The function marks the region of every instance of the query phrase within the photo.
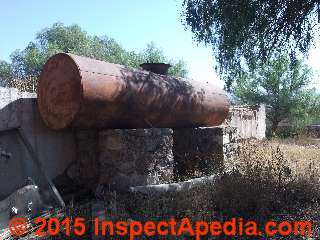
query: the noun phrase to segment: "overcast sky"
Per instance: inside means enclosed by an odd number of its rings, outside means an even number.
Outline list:
[[[211,48],[196,44],[192,39],[192,32],[186,30],[182,24],[180,14],[182,0],[163,0],[159,1],[153,0],[93,0],[89,1],[71,0],[40,1],[32,0],[2,0],[1,4],[0,27],[1,31],[0,46],[0,59],[9,60],[9,55],[16,49],[23,49],[31,41],[35,39],[35,34],[43,28],[50,26],[56,22],[62,22],[67,25],[74,24],[78,24],[91,35],[106,35],[115,39],[119,42],[128,50],[141,50],[151,41],[155,42],[158,47],[160,47],[169,58],[182,59],[187,63],[190,77],[203,81],[210,80],[223,87],[223,84],[215,73],[213,67],[213,61]],[[320,89],[320,42],[317,42],[315,47],[311,50],[309,59],[307,61],[316,73],[314,81],[314,85]]]

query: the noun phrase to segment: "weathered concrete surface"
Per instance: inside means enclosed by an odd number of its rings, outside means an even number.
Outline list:
[[[266,110],[265,105],[247,106],[243,106],[237,105],[239,106],[234,106],[230,107],[229,114],[225,121],[223,125],[234,127],[238,129],[239,138],[244,139],[251,138],[255,138],[260,140],[266,138]]]
[[[206,184],[214,184],[217,180],[221,178],[221,175],[217,174],[218,175],[212,175],[199,178],[194,178],[186,181],[173,183],[169,184],[165,184],[151,185],[130,187],[128,191],[132,193],[153,194],[161,194],[170,192],[177,193],[175,192],[187,191],[191,190],[193,188],[200,187]]]
[[[33,185],[28,185],[19,189],[13,193],[5,199],[0,201],[0,230],[8,226],[9,219],[13,216],[20,216],[22,217],[28,215],[34,216],[46,208],[42,201],[41,195],[37,186]]]
[[[172,137],[172,130],[165,128],[155,129],[129,129],[125,130],[121,129],[99,131],[99,151],[100,177],[99,184],[118,189],[126,189],[130,186],[167,183],[172,182],[173,178],[173,157],[172,148],[173,144]]]
[[[53,178],[62,173],[68,164],[76,158],[76,155],[74,139],[72,132],[67,130],[63,131],[54,131],[47,128],[44,124],[39,114],[37,106],[36,95],[31,93],[21,92],[14,88],[6,88],[0,87],[0,129],[5,129],[17,127],[21,127],[39,158],[49,177]]]

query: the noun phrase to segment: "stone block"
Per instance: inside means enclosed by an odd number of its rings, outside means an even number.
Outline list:
[[[100,179],[99,184],[107,186],[112,189],[121,190],[126,189],[130,186],[167,183],[171,182],[173,178],[173,155],[172,151],[173,145],[172,130],[165,128],[159,128],[155,129],[123,129],[103,130],[99,132],[99,137],[98,156],[100,167]]]
[[[234,127],[224,127],[223,130],[223,160],[223,170],[226,172],[230,171],[234,169],[235,162],[237,161],[237,156],[240,145],[239,141],[240,139],[239,132],[238,128]]]
[[[173,136],[173,151],[175,163],[175,176],[177,180],[186,180],[195,177],[199,177],[219,172],[223,170],[223,128],[217,127],[201,127],[199,128],[188,128],[174,129]]]

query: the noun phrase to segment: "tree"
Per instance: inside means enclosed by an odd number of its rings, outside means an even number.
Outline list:
[[[31,82],[29,90],[33,91],[42,68],[46,61],[54,54],[62,52],[72,53],[101,60],[133,67],[139,67],[140,63],[151,61],[157,61],[170,62],[173,66],[168,74],[184,77],[187,75],[186,64],[181,60],[177,61],[168,60],[160,49],[156,47],[153,43],[148,44],[146,48],[141,52],[127,51],[115,40],[106,36],[99,37],[97,36],[90,36],[77,25],[65,26],[61,23],[55,23],[52,27],[46,28],[39,32],[36,37],[35,41],[29,43],[27,47],[23,50],[16,50],[11,55],[11,64],[7,65],[0,65],[0,75],[3,67],[10,74],[10,78],[27,80]],[[8,75],[3,74],[6,79]]]
[[[7,82],[12,79],[12,72],[11,65],[5,61],[0,60],[0,86],[5,86],[9,83]]]
[[[150,42],[152,43],[147,44],[146,48],[144,49],[142,53],[142,57],[146,63],[161,63],[166,61],[166,60],[162,51],[162,50],[156,47],[154,42]]]
[[[320,122],[320,94],[314,89],[310,89],[301,94],[299,101],[300,103],[295,109],[294,107],[291,113],[291,121],[294,125],[299,127],[302,126],[302,127],[306,126],[310,124],[319,124]]]
[[[280,49],[290,53],[293,60],[295,59],[296,51],[306,54],[315,36],[319,36],[317,29],[320,18],[320,6],[319,0],[210,0],[185,0],[183,4],[183,9],[184,23],[191,28],[191,30],[195,35],[197,41],[212,45],[221,75],[225,78],[226,88],[230,89],[234,79],[238,77],[243,67],[253,70],[256,66],[256,60],[267,60],[272,57],[275,49]]]
[[[268,106],[267,117],[271,123],[271,129],[273,133],[276,130],[278,125],[282,120],[287,119],[291,120],[291,122],[296,122],[300,120],[305,119],[313,114],[314,105],[310,105],[317,95],[313,89],[308,89],[307,86],[311,80],[312,74],[311,70],[299,60],[291,62],[289,58],[282,55],[277,58],[263,63],[261,60],[258,64],[257,70],[253,72],[242,72],[233,89],[235,95],[241,103],[249,104],[264,103]]]
[[[171,75],[181,77],[186,77],[187,75],[187,71],[185,62],[182,60],[176,61],[172,60],[168,60],[164,55],[163,51],[161,49],[157,48],[155,44],[152,42],[147,45],[147,47],[142,51],[141,58],[142,62],[146,62],[147,63],[151,62],[156,63],[160,63],[162,62],[171,64],[171,68],[169,68],[168,74]]]

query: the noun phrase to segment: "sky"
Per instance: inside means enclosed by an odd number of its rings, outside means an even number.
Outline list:
[[[223,83],[214,71],[214,62],[211,48],[197,43],[193,40],[193,35],[190,30],[186,29],[181,22],[181,7],[183,0],[92,0],[88,1],[80,0],[56,0],[52,1],[28,0],[1,0],[0,28],[1,32],[0,43],[0,59],[10,61],[9,55],[16,49],[24,49],[30,41],[33,41],[37,32],[46,27],[50,27],[53,23],[61,22],[66,25],[77,24],[90,35],[106,35],[115,39],[127,50],[142,50],[146,45],[152,41],[163,50],[164,54],[170,58],[175,59],[182,59],[186,62],[189,72],[189,77],[202,81],[212,81],[222,87]],[[309,58],[306,62],[310,65],[315,72],[314,85],[320,89],[320,42],[317,42],[310,52]]]

